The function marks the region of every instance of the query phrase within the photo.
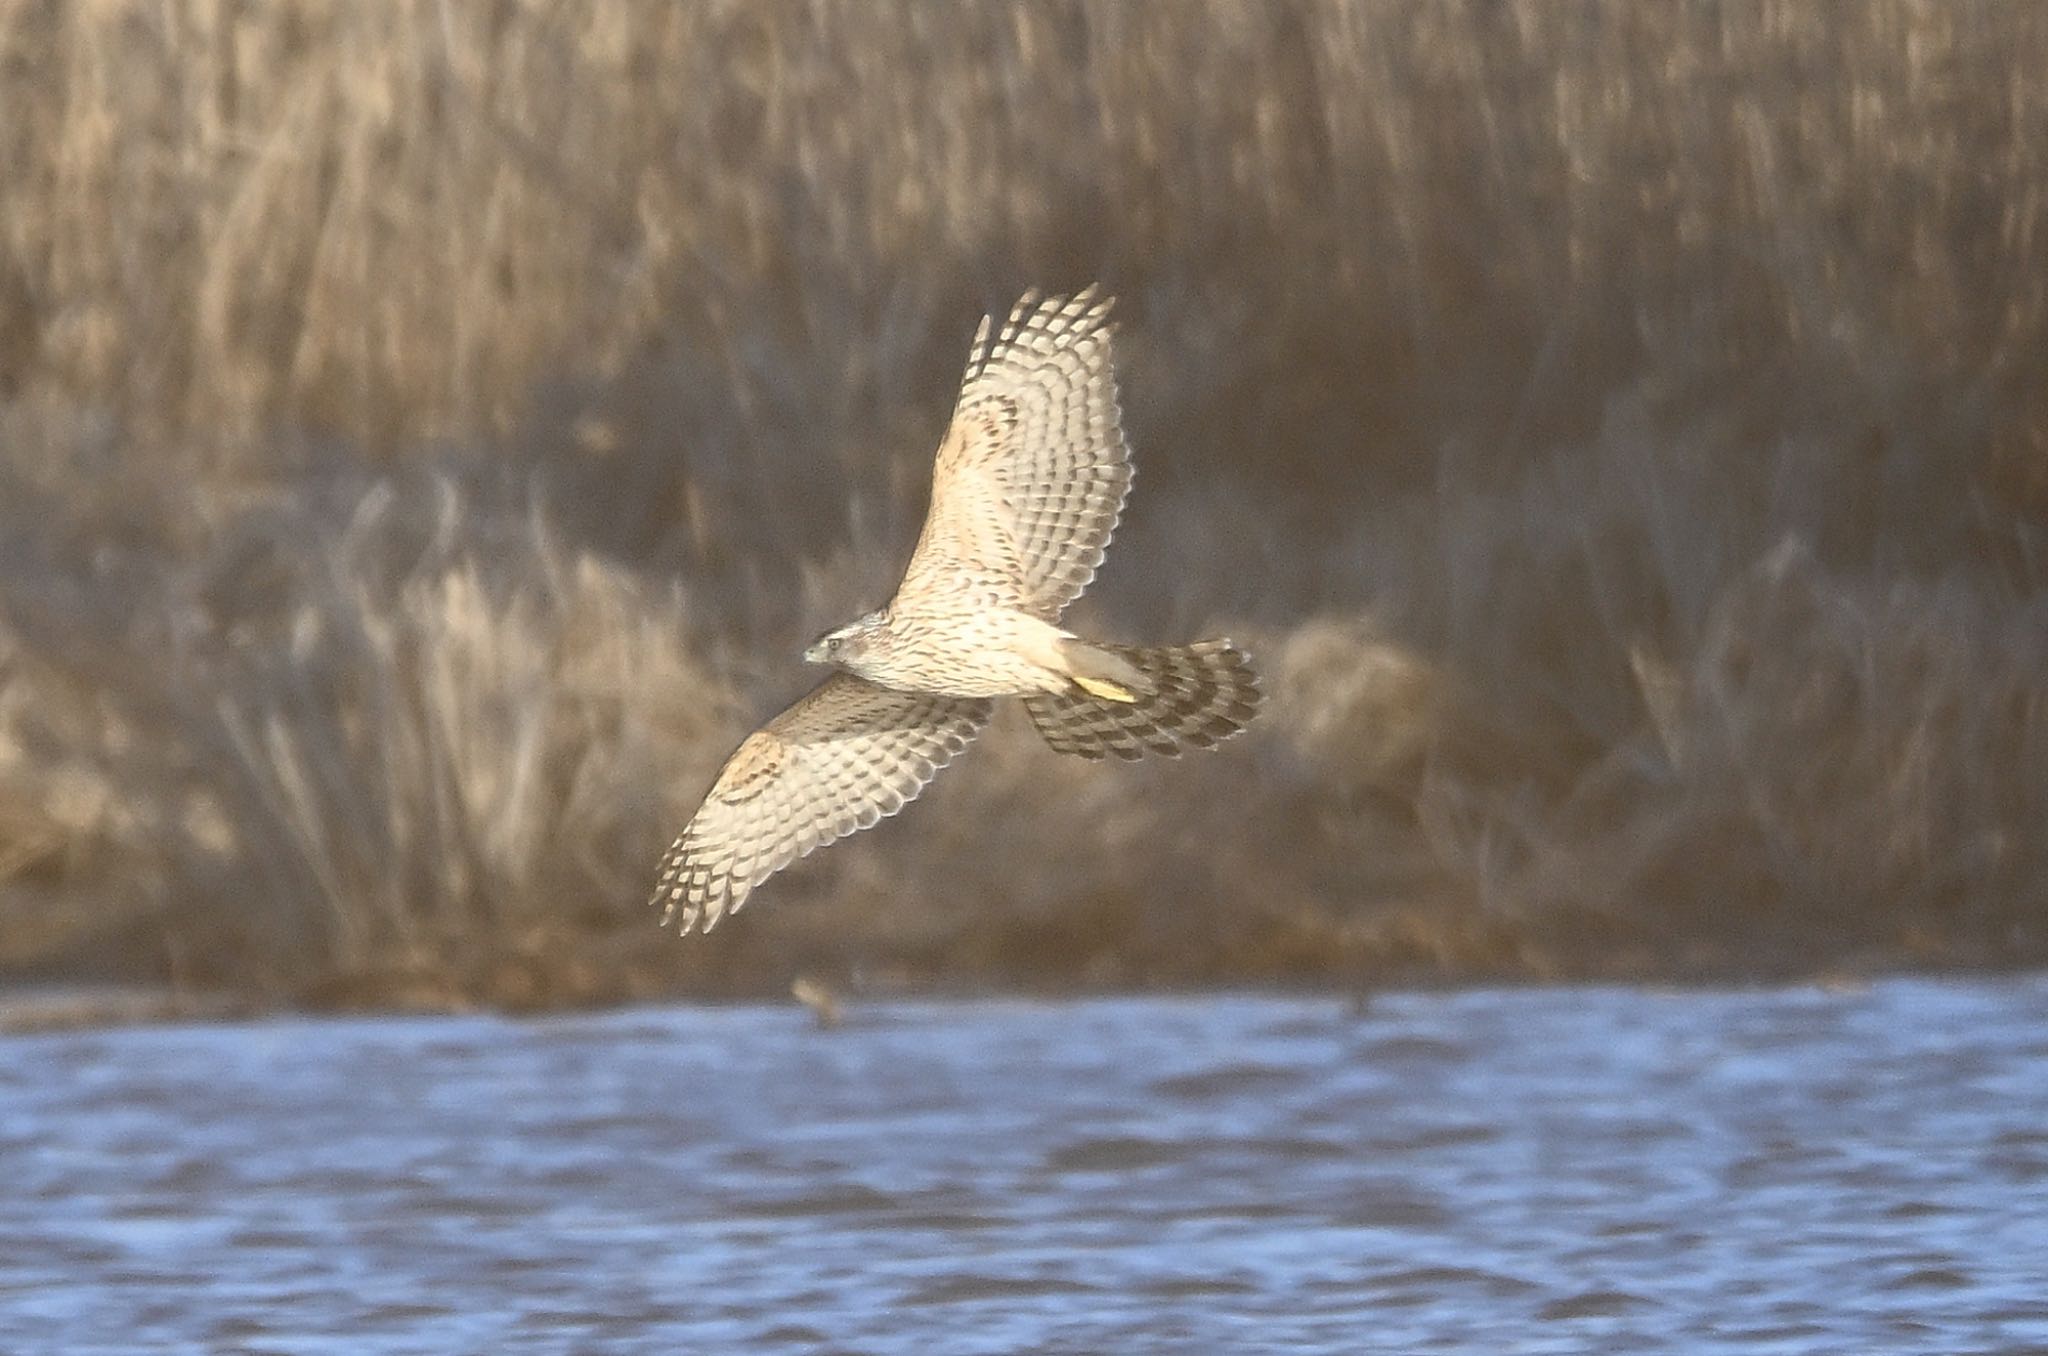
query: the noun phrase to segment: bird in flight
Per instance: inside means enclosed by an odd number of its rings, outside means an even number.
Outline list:
[[[1247,655],[1226,639],[1146,649],[1084,639],[1059,627],[1060,615],[1093,579],[1120,515],[1132,478],[1110,358],[1110,300],[1091,287],[1069,298],[1025,294],[991,340],[992,316],[979,324],[953,419],[938,448],[927,517],[897,592],[887,605],[822,636],[803,656],[838,671],[746,739],[722,768],[697,812],[663,858],[653,901],[682,933],[711,928],[771,875],[813,850],[897,813],[984,728],[996,697],[1019,697],[1039,734],[1056,751],[1095,760],[1207,747],[1242,730],[1261,698]]]

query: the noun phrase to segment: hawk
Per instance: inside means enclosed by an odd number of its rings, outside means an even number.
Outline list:
[[[1225,638],[1172,647],[1138,648],[1083,639],[1059,627],[1060,615],[1093,579],[1118,521],[1132,478],[1110,360],[1110,300],[1091,287],[1071,297],[1023,296],[991,342],[992,317],[984,317],[975,336],[955,413],[937,452],[927,518],[895,596],[887,605],[819,638],[802,657],[838,671],[743,742],[722,768],[697,812],[663,858],[653,901],[682,932],[715,926],[769,876],[815,849],[896,813],[981,732],[996,698],[1018,696],[1038,732],[1054,750],[1094,760],[1209,746],[1242,730],[1261,699],[1247,655]]]

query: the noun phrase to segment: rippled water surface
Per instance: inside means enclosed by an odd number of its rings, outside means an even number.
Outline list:
[[[886,1353],[1231,1351],[2048,1351],[2048,981],[1891,982],[1860,992],[1490,991],[1379,996],[1361,1009],[1328,999],[1222,997],[866,1006],[828,1032],[795,1007],[688,1008],[554,1019],[308,1020],[7,1037],[0,1041],[0,1351],[320,1352],[829,1351]]]

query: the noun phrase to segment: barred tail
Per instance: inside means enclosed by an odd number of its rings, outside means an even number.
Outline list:
[[[1113,657],[1104,667],[1124,673],[1134,670],[1142,684],[1095,680],[1092,692],[1080,682],[1063,692],[1027,695],[1023,703],[1039,733],[1054,750],[1091,759],[1112,755],[1126,760],[1140,758],[1147,750],[1173,756],[1189,745],[1206,748],[1239,732],[1251,720],[1262,697],[1247,655],[1226,640],[1208,640],[1181,647],[1143,648],[1068,642],[1094,658]]]

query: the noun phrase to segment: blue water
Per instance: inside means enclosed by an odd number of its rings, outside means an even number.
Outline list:
[[[820,1030],[796,1007],[682,1008],[548,1019],[300,1020],[0,1038],[0,1352],[865,1352],[1981,1352],[2048,1351],[2048,981],[1886,982],[1861,992],[1572,989],[1381,995],[1360,1008],[1332,998],[1202,997],[857,1005],[842,1029]]]

